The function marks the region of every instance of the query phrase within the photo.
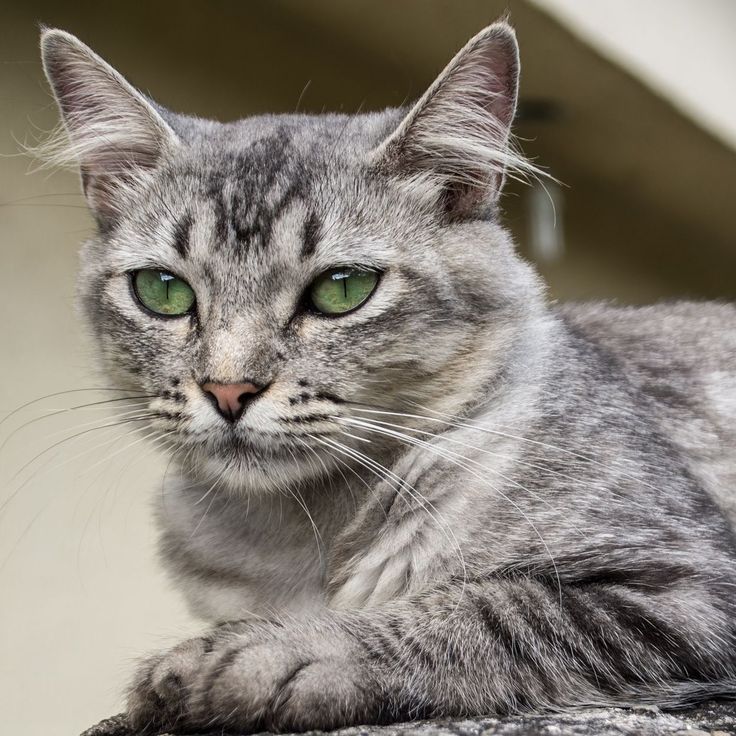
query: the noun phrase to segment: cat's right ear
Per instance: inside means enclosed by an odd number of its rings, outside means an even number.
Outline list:
[[[49,157],[52,164],[78,163],[85,195],[93,213],[101,224],[108,224],[118,216],[123,190],[135,188],[179,142],[176,135],[150,102],[107,63],[73,35],[56,29],[42,31],[41,48],[44,70],[60,110],[67,140],[53,145]]]
[[[508,23],[501,21],[490,25],[470,40],[450,62],[426,92],[410,110],[398,126],[372,153],[373,161],[383,170],[397,177],[430,177],[442,192],[443,205],[448,215],[454,219],[481,217],[494,210],[506,175],[511,173],[521,177],[536,170],[512,147],[510,131],[516,108],[519,76],[519,53],[514,31]]]

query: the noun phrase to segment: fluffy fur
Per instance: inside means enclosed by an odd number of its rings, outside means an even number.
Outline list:
[[[679,705],[718,694],[734,694],[736,553],[729,515],[734,509],[736,470],[736,310],[731,305],[685,304],[628,310],[599,305],[554,306],[533,270],[517,256],[496,209],[504,175],[531,171],[509,145],[520,67],[513,30],[498,22],[471,39],[414,108],[370,114],[264,116],[223,124],[173,114],[147,100],[76,38],[55,29],[42,35],[44,63],[71,142],[60,156],[77,160],[99,233],[84,245],[78,293],[106,366],[120,385],[153,397],[139,420],[170,445],[174,463],[158,508],[162,556],[195,610],[216,628],[144,662],[131,689],[127,713],[139,730],[183,732],[205,727],[248,730],[328,728],[365,722],[601,704]],[[304,309],[304,292],[314,277],[333,266],[364,266],[382,273],[377,290],[361,309],[330,319]],[[198,295],[195,315],[160,319],[142,310],[131,295],[129,271],[148,267],[170,270],[188,281]],[[252,382],[267,386],[234,426],[224,421],[199,387],[205,382]]]

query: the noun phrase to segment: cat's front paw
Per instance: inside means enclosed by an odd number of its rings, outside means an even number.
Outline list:
[[[208,636],[186,640],[170,650],[150,656],[140,665],[128,694],[127,707],[128,719],[138,734],[156,734],[193,723],[195,714],[193,707],[192,696],[201,666],[206,659],[212,638]]]
[[[127,715],[135,728],[143,734],[171,731],[177,733],[200,729],[225,728],[242,731],[327,729],[377,719],[382,701],[377,678],[354,641],[346,632],[335,627],[327,631],[270,625],[241,627],[229,625],[220,628],[208,635],[189,640],[162,654],[153,656],[143,664],[130,691]]]

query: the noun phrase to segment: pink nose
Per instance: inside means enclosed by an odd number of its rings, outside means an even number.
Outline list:
[[[253,398],[261,391],[262,387],[249,382],[242,383],[222,384],[207,382],[200,386],[212,401],[215,407],[226,420],[233,423],[237,422],[242,415],[249,400]]]

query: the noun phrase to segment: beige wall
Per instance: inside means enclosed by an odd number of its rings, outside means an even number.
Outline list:
[[[148,504],[160,481],[164,463],[132,436],[106,428],[106,412],[92,408],[47,414],[109,397],[108,393],[85,390],[106,384],[90,372],[94,351],[84,340],[72,306],[76,248],[92,226],[77,192],[76,176],[28,172],[29,160],[16,156],[18,140],[52,126],[56,116],[36,59],[36,22],[42,20],[78,33],[138,83],[170,107],[227,118],[263,109],[292,110],[308,80],[312,80],[301,102],[304,109],[378,107],[416,96],[457,46],[509,3],[468,0],[464,2],[295,2],[276,0],[266,3],[90,3],[4,3],[0,15],[0,271],[0,418],[25,402],[68,389],[75,392],[44,399],[7,418],[0,431],[0,539],[0,732],[37,736],[76,732],[120,707],[119,693],[135,656],[197,628],[155,564]],[[552,97],[565,108],[559,120],[521,122],[527,148],[564,180],[565,256],[543,266],[557,296],[610,297],[639,301],[674,295],[736,296],[733,212],[713,203],[724,190],[731,199],[736,172],[729,178],[730,155],[690,121],[681,120],[667,105],[524,2],[511,2],[525,58],[524,90],[528,98]],[[661,140],[644,139],[631,114],[614,128],[611,114],[594,101],[595,90],[603,88],[610,110],[635,105],[669,132]],[[526,191],[515,187],[506,201],[508,220],[527,251]],[[692,183],[685,180],[707,161],[719,191],[684,204],[679,199]],[[684,169],[665,169],[673,154],[667,141],[693,163]]]
[[[119,695],[134,656],[192,629],[178,597],[171,592],[154,562],[152,530],[147,506],[161,476],[161,464],[140,444],[111,458],[132,438],[119,431],[101,429],[54,447],[64,437],[110,422],[103,411],[77,410],[21,426],[50,412],[108,398],[109,393],[78,391],[106,383],[90,374],[91,348],[83,340],[72,306],[78,241],[90,230],[90,221],[77,195],[76,175],[27,174],[29,162],[21,158],[2,158],[0,166],[0,417],[29,400],[71,388],[73,393],[41,401],[6,419],[0,426],[0,478],[0,733],[36,736],[77,733],[96,720],[121,708]],[[28,118],[48,120],[48,101],[35,60],[35,30],[32,23],[2,26],[0,49],[0,133],[2,154],[13,154],[10,130],[22,139],[28,127]]]
[[[731,147],[736,149],[736,99],[733,74],[736,67],[736,46],[733,41],[736,24],[736,3],[730,0],[622,0],[532,0],[533,4],[551,13],[613,60],[641,78],[699,124],[707,128]]]

